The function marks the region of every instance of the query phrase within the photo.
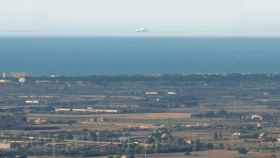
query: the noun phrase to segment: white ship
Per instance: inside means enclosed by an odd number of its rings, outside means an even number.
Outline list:
[[[136,29],[136,32],[148,32],[148,29],[141,27],[143,28],[140,28]]]

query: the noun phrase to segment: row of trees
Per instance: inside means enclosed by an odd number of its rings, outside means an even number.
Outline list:
[[[25,115],[22,113],[0,113],[0,130],[3,129],[3,130],[6,129],[4,130],[11,129],[18,129],[23,128],[27,125],[27,121]]]

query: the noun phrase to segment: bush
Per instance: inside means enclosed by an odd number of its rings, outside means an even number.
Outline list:
[[[239,154],[244,155],[246,155],[248,152],[249,151],[245,148],[239,148],[238,150]]]

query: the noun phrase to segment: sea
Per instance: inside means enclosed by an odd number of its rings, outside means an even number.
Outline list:
[[[226,38],[206,38],[168,37],[0,37],[0,72],[29,72],[36,76],[55,74],[67,76],[100,75],[126,75],[143,74],[147,75],[160,74],[186,74],[209,73],[280,73],[280,38]]]

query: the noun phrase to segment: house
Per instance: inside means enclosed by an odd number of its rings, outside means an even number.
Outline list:
[[[11,143],[0,143],[0,151],[4,151],[12,149],[11,148]]]
[[[263,117],[260,115],[255,114],[251,116],[251,118],[252,120],[261,121],[263,120]]]

